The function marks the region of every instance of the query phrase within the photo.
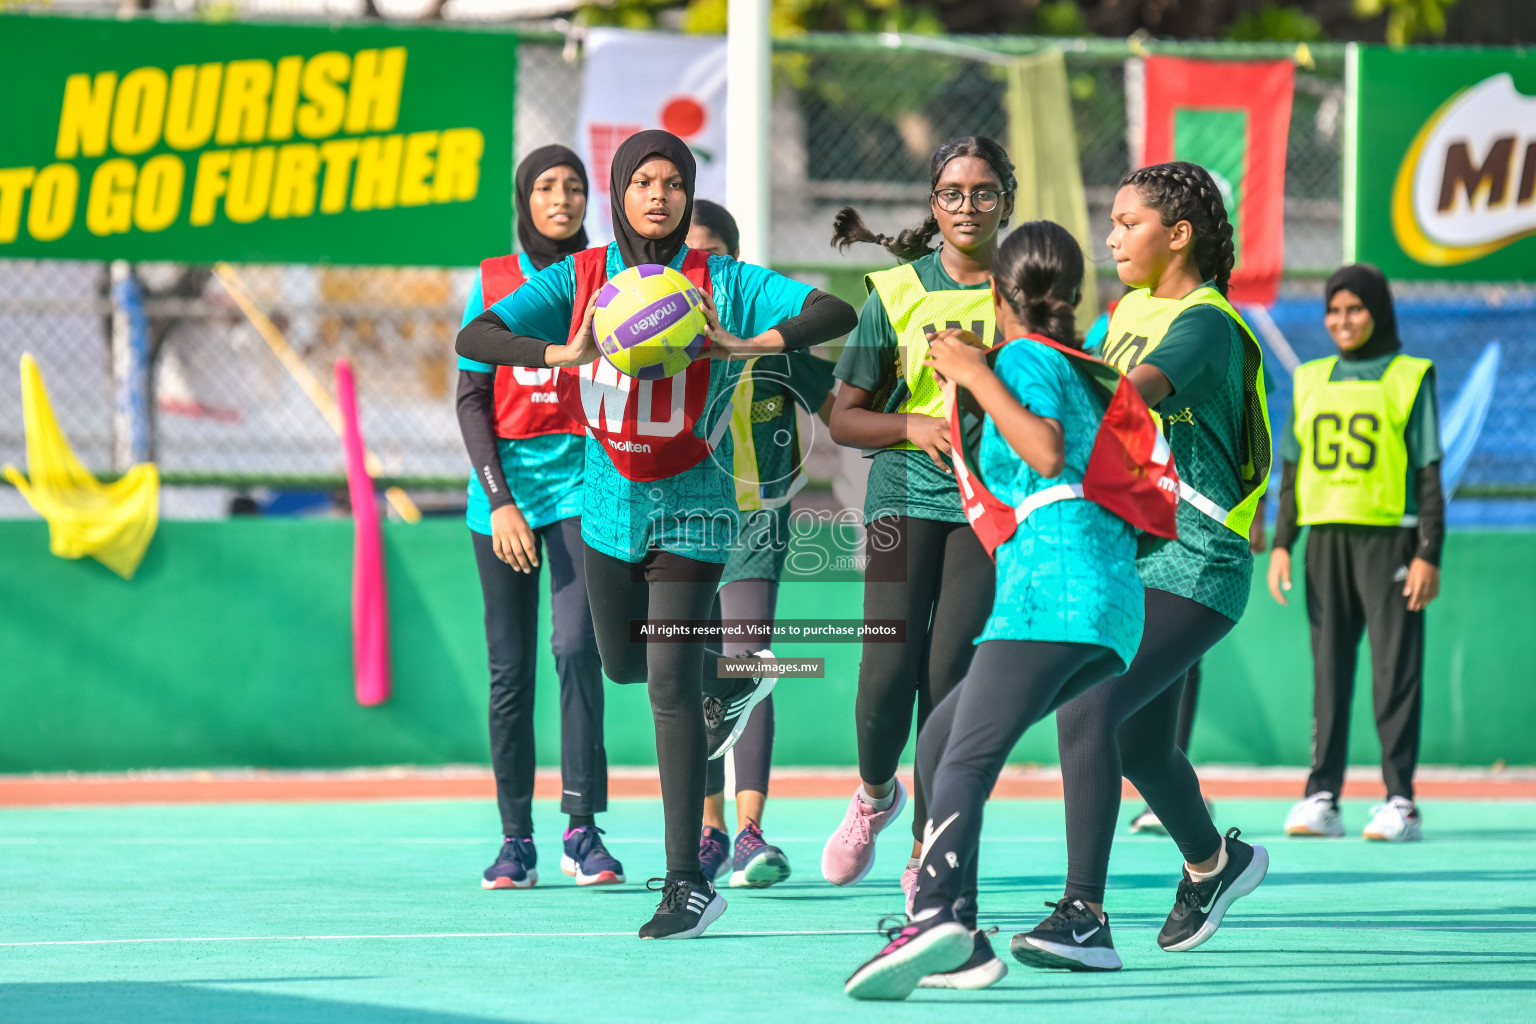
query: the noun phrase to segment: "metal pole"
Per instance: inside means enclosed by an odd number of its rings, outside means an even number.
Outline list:
[[[142,288],[129,263],[118,259],[111,263],[112,298],[113,304],[111,350],[114,385],[113,446],[113,467],[120,471],[150,460],[149,411],[149,349],[148,326],[142,299]]]
[[[768,138],[769,134],[771,45],[769,25],[770,0],[729,0],[727,54],[728,76],[727,112],[727,204],[738,224],[741,233],[740,254],[742,261],[767,266],[770,257],[769,184]]]

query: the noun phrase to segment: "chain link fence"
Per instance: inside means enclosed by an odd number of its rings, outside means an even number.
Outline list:
[[[867,245],[841,256],[827,244],[833,215],[840,206],[855,204],[878,231],[916,225],[925,215],[927,158],[942,140],[963,133],[1007,138],[1004,71],[992,57],[949,44],[939,53],[879,37],[805,37],[775,43],[771,138],[774,265],[813,284],[859,295],[858,278],[885,254]],[[206,267],[140,264],[132,270],[142,287],[153,360],[150,451],[168,482],[225,486],[324,486],[340,481],[341,445],[293,377]],[[241,265],[234,272],[309,370],[328,385],[336,357],[347,356],[356,368],[365,436],[391,478],[419,487],[458,486],[468,474],[454,413],[455,337],[473,270],[462,268],[368,268]],[[38,357],[63,428],[88,466],[103,473],[124,468],[114,411],[111,272],[100,262],[0,261],[0,461],[25,461],[16,361],[23,350]],[[1536,291],[1531,288],[1440,287],[1399,289],[1408,346],[1439,361],[1441,398],[1454,395],[1485,341],[1501,339],[1505,360],[1493,411],[1465,483],[1500,493],[1536,493],[1536,448],[1519,448],[1517,425],[1536,404]],[[1324,50],[1297,72],[1288,155],[1285,209],[1286,281],[1275,318],[1304,358],[1326,351],[1319,311],[1320,279],[1341,262],[1342,49]],[[1124,51],[1067,43],[1067,67],[1091,223],[1105,227],[1116,181],[1128,166]],[[517,157],[547,142],[574,143],[582,74],[579,47],[557,35],[535,33],[520,48],[516,138]],[[986,40],[996,52],[1039,46],[1039,40]],[[1093,254],[1099,275],[1114,277],[1107,251],[1099,241]],[[836,460],[812,459],[828,475]],[[1236,55],[1213,44],[1201,52]],[[17,503],[0,494],[0,512]]]

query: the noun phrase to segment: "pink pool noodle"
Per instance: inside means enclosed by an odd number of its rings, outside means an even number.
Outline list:
[[[353,374],[345,357],[336,359],[335,376],[338,405],[342,420],[349,493],[354,523],[353,610],[353,645],[356,700],[365,707],[383,703],[390,695],[389,634],[386,585],[382,553],[379,514],[372,481],[365,466],[365,450],[358,417]]]

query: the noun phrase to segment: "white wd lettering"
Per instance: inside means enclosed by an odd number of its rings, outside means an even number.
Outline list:
[[[636,431],[641,436],[676,437],[684,429],[686,388],[683,373],[661,381],[642,381],[639,386]],[[654,414],[654,390],[658,383],[668,384],[671,393],[670,408],[665,420],[657,419]]]
[[[583,411],[590,427],[616,433],[622,430],[624,411],[628,401],[634,378],[619,373],[607,360],[600,359],[579,368],[579,379]]]

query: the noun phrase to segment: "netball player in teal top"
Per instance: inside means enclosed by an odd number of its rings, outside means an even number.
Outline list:
[[[604,250],[588,250],[541,272],[459,332],[458,354],[487,363],[562,368],[561,386],[579,387],[587,432],[583,518],[588,591],[604,672],[618,683],[646,682],[654,717],[664,810],[667,870],[656,915],[640,930],[641,938],[691,938],[700,935],[726,906],[698,866],[698,849],[711,730],[703,718],[703,642],[647,642],[632,636],[631,623],[652,620],[707,620],[737,526],[729,436],[716,435],[742,364],[738,360],[826,342],[852,329],[857,317],[847,303],[764,269],[722,257],[694,257],[684,244],[693,202],[695,160],[683,141],[665,131],[646,131],[629,138],[614,155],[610,185],[616,241]],[[692,365],[669,381],[616,380],[599,358],[591,327],[597,294],[577,296],[578,270],[599,259],[610,278],[627,267],[658,264],[708,276],[702,287],[711,294],[708,361]],[[640,394],[652,388],[683,389],[685,374],[708,373],[708,388],[699,401],[687,396],[667,445],[638,434]],[[728,733],[755,702],[734,692],[739,688],[768,690],[753,680],[711,683],[737,715],[715,724]],[[680,447],[694,457],[673,459]]]
[[[984,804],[1011,750],[1027,729],[1064,702],[1125,669],[1141,641],[1143,593],[1135,564],[1137,532],[1117,515],[1082,497],[1069,497],[1034,508],[996,550],[996,596],[966,677],[934,710],[918,739],[918,774],[930,793],[923,848],[909,919],[883,951],[848,978],[844,991],[858,999],[905,998],[916,986],[973,989],[990,986],[1007,973],[984,932],[976,928],[977,862]],[[998,329],[1008,340],[990,370],[980,349],[948,330],[932,341],[927,363],[941,376],[971,392],[986,414],[977,470],[995,497],[1016,508],[1060,484],[1082,484],[1105,409],[1063,354],[1026,336],[1034,334],[1077,348],[1074,309],[1080,298],[1084,264],[1080,248],[1067,230],[1047,220],[1023,224],[1000,246],[993,265],[992,289]]]
[[[482,590],[490,677],[490,746],[504,837],[496,862],[482,874],[485,889],[523,889],[538,882],[531,810],[535,780],[534,697],[537,667],[540,575],[547,569],[553,630],[549,640],[560,685],[561,808],[568,818],[560,867],[582,886],[624,883],[623,866],[606,850],[594,817],[607,809],[607,767],[603,736],[603,695],[601,667],[586,593],[581,536],[582,434],[553,402],[552,371],[504,368],[461,358],[456,406],[461,432],[473,468],[466,511]],[[579,157],[564,146],[539,147],[521,161],[515,178],[519,253],[485,259],[474,279],[464,315],[464,324],[483,313],[488,292],[493,301],[542,269],[587,246],[582,222],[586,207],[587,177]]]

